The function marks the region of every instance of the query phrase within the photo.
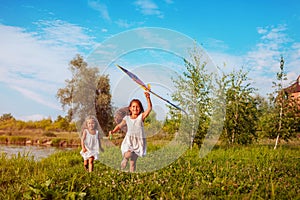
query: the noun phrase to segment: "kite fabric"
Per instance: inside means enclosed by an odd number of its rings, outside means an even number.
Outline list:
[[[151,93],[162,100],[168,103],[179,110],[183,111],[186,115],[187,114],[184,110],[172,103],[166,99],[155,93],[142,81],[134,74],[126,69],[120,66],[121,65],[115,65],[119,68],[125,73],[133,80],[145,90],[149,91]]]

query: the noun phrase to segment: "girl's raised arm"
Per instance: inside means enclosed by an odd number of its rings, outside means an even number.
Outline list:
[[[145,94],[147,101],[147,109],[143,112],[142,116],[143,122],[145,119],[150,113],[152,109],[152,103],[150,97],[150,93],[146,91]]]

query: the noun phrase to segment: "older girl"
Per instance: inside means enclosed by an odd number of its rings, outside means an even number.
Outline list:
[[[116,132],[122,128],[126,123],[127,129],[126,135],[122,143],[121,148],[122,155],[123,159],[121,163],[121,170],[125,169],[129,160],[130,160],[130,172],[134,172],[136,168],[136,162],[138,157],[142,157],[146,155],[147,144],[146,143],[146,138],[144,130],[144,121],[150,113],[152,109],[152,104],[149,92],[145,91],[145,95],[147,102],[147,109],[144,111],[142,104],[139,99],[134,99],[130,102],[129,107],[128,106],[130,115],[124,117],[121,123],[117,125],[113,130],[109,132],[109,135]]]

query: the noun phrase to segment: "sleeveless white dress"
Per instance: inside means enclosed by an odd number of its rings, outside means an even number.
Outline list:
[[[146,142],[146,138],[144,130],[144,124],[142,118],[142,114],[141,114],[135,119],[131,119],[130,116],[126,116],[122,119],[126,121],[127,127],[127,132],[125,137],[121,145],[122,156],[124,156],[124,153],[128,152],[128,151],[136,153],[139,157],[142,157],[146,155],[146,150],[147,146]]]
[[[87,150],[86,152],[83,152],[81,149],[80,153],[84,160],[88,160],[89,158],[93,156],[95,160],[98,160],[99,158],[100,147],[98,133],[97,129],[95,135],[88,133],[90,132],[86,129],[83,131],[86,131],[86,137],[84,143],[85,146]]]

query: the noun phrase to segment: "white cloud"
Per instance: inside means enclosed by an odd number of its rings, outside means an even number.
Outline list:
[[[115,22],[119,27],[124,28],[130,28],[134,26],[139,26],[143,24],[143,22],[129,22],[126,20],[120,19]]]
[[[265,28],[259,27],[258,26],[257,31],[259,34],[265,34],[267,31]]]
[[[134,2],[135,3],[133,4],[137,6],[137,10],[141,12],[142,14],[147,15],[155,15],[161,18],[163,18],[164,17],[158,6],[151,0],[138,0]]]
[[[106,20],[109,21],[111,20],[110,17],[107,6],[103,3],[98,2],[100,1],[94,0],[89,0],[88,3],[89,6],[100,13],[101,17]]]
[[[97,44],[94,42],[92,37],[87,35],[88,29],[60,20],[49,21],[41,20],[36,23],[35,24],[41,29],[42,33],[42,34],[37,35],[37,38],[44,44],[49,44],[53,47],[54,46],[56,46],[56,48],[61,47],[65,47],[78,50],[78,47],[85,49],[90,49],[91,47],[92,46]]]
[[[14,90],[18,91],[25,96],[43,105],[45,105],[49,107],[54,109],[58,110],[62,109],[58,105],[57,103],[51,102],[47,99],[39,94],[31,90],[28,90],[28,89],[16,86],[12,86],[11,88],[16,89]]]
[[[294,42],[287,33],[289,28],[285,25],[280,25],[276,26],[258,27],[257,32],[261,35],[260,40],[253,48],[244,55],[236,56],[218,52],[211,52],[210,55],[215,63],[217,65],[222,68],[226,73],[234,69],[243,67],[249,71],[249,78],[254,82],[253,86],[258,89],[258,93],[265,95],[274,91],[272,87],[272,82],[276,80],[276,74],[279,70],[281,56],[283,56],[285,63],[284,71],[286,71],[288,80],[284,83],[286,87],[300,75],[299,67],[300,65],[300,43]],[[223,63],[227,64],[224,69]]]
[[[228,46],[224,41],[213,38],[209,38],[206,40],[205,47],[207,48],[216,50],[220,51],[224,51],[228,49]]]
[[[19,92],[26,97],[38,103],[51,108],[60,110],[58,103],[54,98],[59,87],[63,86],[64,80],[70,77],[68,70],[68,63],[77,53],[84,54],[78,49],[92,49],[95,43],[85,32],[86,30],[81,27],[58,20],[54,21],[40,21],[34,24],[38,26],[36,32],[30,31],[23,28],[4,25],[0,23],[0,82],[6,85],[11,89]],[[9,104],[11,102],[1,102]]]
[[[285,25],[280,25],[276,27],[266,27],[263,32],[259,31],[260,34],[262,35],[260,41],[253,50],[249,51],[245,57],[245,59],[250,66],[252,71],[260,71],[262,76],[262,77],[271,76],[275,77],[275,73],[279,71],[279,64],[281,56],[283,56],[285,60],[295,60],[294,55],[295,57],[295,49],[299,51],[299,47],[294,46],[294,50],[291,51],[291,47],[293,47],[292,39],[286,34],[287,28]],[[285,65],[285,70],[294,70],[293,67]]]

